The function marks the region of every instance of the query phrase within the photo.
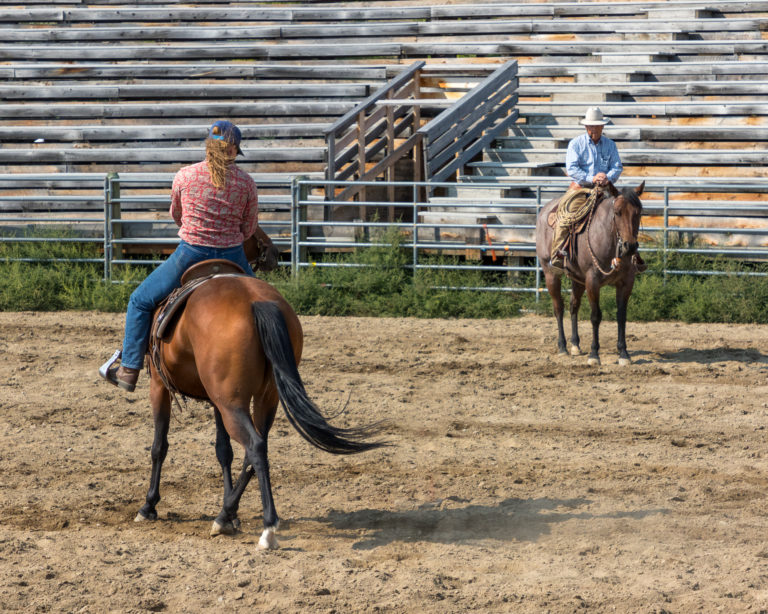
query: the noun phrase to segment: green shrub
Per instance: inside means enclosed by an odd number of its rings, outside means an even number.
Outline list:
[[[501,291],[505,286],[530,287],[535,283],[534,275],[477,270],[454,270],[449,267],[460,263],[456,257],[420,257],[420,268],[414,272],[410,267],[411,251],[403,247],[401,234],[394,228],[384,232],[374,246],[340,254],[320,255],[314,265],[303,268],[295,279],[286,267],[261,277],[276,286],[300,314],[452,318],[490,318],[513,317],[527,310],[551,315],[551,302],[545,289],[537,303],[534,293]],[[768,277],[737,275],[746,272],[766,273],[766,266],[714,259],[709,261],[693,254],[672,255],[666,260],[667,269],[731,272],[717,275],[659,275],[665,263],[662,253],[648,255],[649,271],[637,277],[628,308],[629,320],[680,320],[688,322],[729,322],[768,323]],[[111,284],[103,282],[102,264],[90,262],[18,262],[18,258],[60,258],[99,259],[100,245],[73,243],[44,243],[0,244],[0,310],[78,310],[125,311],[131,291],[152,269],[144,266],[116,267]],[[615,289],[606,286],[601,292],[601,306],[605,319],[616,318]],[[589,319],[589,305],[585,295],[579,316]],[[569,281],[564,278],[563,286],[567,312]],[[484,288],[476,291],[460,288]]]

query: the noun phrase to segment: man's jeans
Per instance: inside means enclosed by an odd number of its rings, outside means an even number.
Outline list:
[[[131,295],[126,314],[125,333],[122,350],[121,364],[126,368],[141,369],[148,346],[153,313],[157,305],[176,288],[180,287],[180,279],[185,270],[196,263],[209,259],[227,259],[239,265],[248,274],[253,274],[241,245],[225,248],[206,247],[194,245],[182,241],[169,258],[155,269],[137,288]]]

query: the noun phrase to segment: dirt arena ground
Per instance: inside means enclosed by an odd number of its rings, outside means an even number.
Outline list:
[[[554,321],[536,315],[502,321],[379,319],[305,317],[306,351],[301,371],[311,395],[325,410],[336,411],[351,393],[346,421],[355,423],[386,419],[392,447],[352,457],[335,457],[311,448],[290,426],[281,411],[269,442],[275,497],[282,520],[279,551],[258,551],[262,506],[253,482],[241,505],[242,532],[233,537],[209,538],[209,526],[220,508],[222,492],[210,408],[193,402],[173,420],[157,522],[133,523],[148,486],[152,429],[145,376],[136,394],[126,394],[98,380],[97,369],[120,342],[123,316],[97,313],[0,313],[0,610],[31,612],[451,612],[768,612],[768,420],[768,327],[663,323],[628,323],[628,341],[634,364],[623,369],[616,364],[614,322],[603,323],[603,366],[590,369],[584,356],[573,358],[556,355]],[[583,322],[581,343],[586,350],[592,338],[588,322]]]

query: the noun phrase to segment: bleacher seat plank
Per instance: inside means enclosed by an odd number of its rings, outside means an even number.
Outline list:
[[[680,76],[691,75],[733,76],[741,78],[754,74],[762,76],[768,73],[768,62],[762,61],[718,61],[714,60],[703,62],[661,62],[641,64],[635,63],[616,64],[576,63],[547,63],[541,62],[519,63],[518,72],[521,78],[564,77],[574,77],[586,74],[606,75],[614,73],[632,75],[638,77],[646,75],[655,78],[668,75]]]
[[[388,72],[395,68],[382,65],[341,66],[332,64],[318,65],[291,65],[224,63],[160,64],[135,63],[131,64],[83,63],[75,64],[14,64],[0,65],[0,74],[2,78],[18,80],[29,79],[133,79],[226,78],[230,79],[245,78],[319,80],[350,80],[383,81],[388,78]]]
[[[217,84],[189,84],[176,82],[169,84],[154,83],[147,85],[120,84],[116,85],[18,85],[0,85],[0,99],[6,100],[73,99],[134,99],[157,100],[203,98],[241,98],[245,99],[266,98],[292,99],[297,98],[329,99],[338,97],[361,98],[369,96],[370,86],[366,84],[306,84],[302,83],[280,84],[258,84],[236,83],[223,85]]]
[[[30,142],[42,137],[46,142],[67,141],[77,142],[98,141],[129,141],[198,140],[206,136],[210,124],[186,124],[180,125],[95,125],[53,126],[49,125],[31,126],[22,125],[18,126],[0,125],[0,141],[7,143],[12,142]],[[238,126],[241,130],[244,140],[264,138],[323,138],[328,122],[277,124],[254,124],[239,122]]]
[[[124,148],[115,149],[107,148],[51,148],[29,149],[3,148],[0,151],[0,163],[47,162],[61,163],[66,162],[141,162],[147,160],[147,150],[142,148],[138,149]],[[249,148],[245,161],[252,162],[265,160],[274,161],[322,161],[324,157],[324,147],[284,148],[271,147],[269,148]],[[151,150],[151,160],[159,162],[173,162],[188,163],[199,162],[203,155],[203,147],[176,147],[170,148],[156,147]]]
[[[414,59],[430,58],[421,76],[420,99],[435,98],[427,113],[449,104],[511,57],[520,57],[520,123],[498,141],[496,155],[518,156],[505,167],[513,171],[561,174],[565,142],[584,130],[578,123],[587,105],[598,104],[615,122],[607,130],[625,152],[627,173],[702,174],[702,167],[713,164],[719,174],[758,173],[766,163],[759,149],[768,138],[768,118],[762,98],[768,93],[768,39],[768,11],[765,2],[729,0],[710,4],[693,0],[637,2],[495,2],[421,3],[417,0],[356,2],[308,1],[296,5],[241,0],[234,5],[223,0],[138,0],[129,4],[120,0],[33,0],[23,5],[14,1],[0,6],[0,163],[9,170],[37,168],[63,171],[116,168],[173,171],[178,165],[198,160],[209,121],[228,116],[240,125],[244,135],[245,167],[252,171],[315,172],[322,168],[321,132],[387,79],[393,77]]]
[[[681,142],[690,141],[695,143],[702,141],[757,141],[768,140],[768,126],[762,127],[753,125],[703,126],[692,126],[671,124],[660,126],[614,124],[606,126],[604,134],[616,141],[674,141]],[[559,124],[555,125],[539,124],[519,125],[515,127],[509,137],[502,137],[496,140],[502,143],[507,139],[524,139],[528,137],[568,140],[583,133],[584,127],[575,123],[571,126]]]
[[[297,6],[280,7],[248,6],[243,2],[224,8],[206,6],[202,1],[195,7],[174,7],[172,2],[156,2],[160,4],[172,6],[153,7],[151,2],[145,0],[141,4],[130,8],[121,6],[113,8],[89,7],[83,2],[69,2],[65,4],[82,4],[82,7],[54,9],[36,7],[30,8],[0,9],[0,21],[76,22],[143,21],[284,21],[288,22],[311,21],[329,21],[333,22],[396,19],[427,20],[456,19],[470,19],[494,17],[542,17],[553,18],[619,16],[647,17],[651,11],[671,8],[666,2],[510,3],[473,3],[431,6],[368,6],[327,6],[319,7]],[[693,11],[715,7],[718,12],[731,15],[760,14],[765,12],[764,3],[759,1],[749,2],[722,0],[714,4],[710,3],[678,1],[674,3],[677,10],[688,10],[687,16],[693,16]],[[102,0],[101,4],[108,6],[110,2]]]
[[[308,101],[294,102],[290,101],[259,102],[249,103],[243,102],[221,103],[217,102],[199,103],[190,103],[180,102],[172,103],[80,104],[46,104],[40,103],[0,105],[0,118],[4,119],[19,118],[56,119],[71,118],[161,118],[180,117],[184,118],[201,117],[288,117],[309,116],[336,117],[348,111],[355,106],[354,102],[341,100],[336,102]]]
[[[590,94],[611,94],[615,96],[642,97],[665,96],[686,96],[739,95],[762,96],[768,94],[768,81],[751,80],[746,82],[723,80],[717,81],[675,81],[653,82],[634,82],[622,84],[593,82],[571,83],[525,83],[520,86],[520,96],[548,96],[560,93],[586,92]]]
[[[371,57],[417,58],[431,56],[454,56],[469,55],[514,57],[534,55],[545,56],[588,56],[601,53],[625,55],[630,54],[653,54],[659,51],[659,41],[532,41],[507,39],[494,41],[483,38],[483,42],[367,42],[320,44],[265,44],[246,41],[209,45],[148,43],[144,45],[125,44],[105,45],[36,45],[8,44],[0,45],[0,60],[112,60],[161,59],[166,60],[230,58],[251,59]],[[668,41],[663,44],[663,53],[667,55],[691,55],[702,54],[727,56],[768,54],[768,40],[717,40],[713,41]]]
[[[759,116],[768,115],[768,106],[757,102],[725,101],[680,101],[641,103],[621,102],[605,102],[600,104],[601,109],[607,116],[650,116],[671,117],[678,116],[682,117],[699,116],[747,116],[752,115]],[[523,101],[518,104],[522,112],[529,115],[542,114],[564,117],[583,117],[584,109],[586,105],[582,102],[567,103],[542,101],[530,102]]]
[[[758,39],[761,31],[768,31],[768,18],[715,21],[711,19],[677,20],[654,20],[648,19],[587,21],[511,19],[445,21],[413,21],[366,23],[286,24],[280,21],[275,24],[243,25],[191,25],[181,28],[175,23],[164,25],[155,24],[111,26],[30,28],[8,27],[0,28],[0,40],[11,42],[107,41],[142,39],[165,40],[187,40],[278,39],[286,41],[311,38],[315,39],[361,37],[379,37],[458,36],[500,34],[531,34],[614,35],[618,39],[639,33],[646,37],[652,34],[717,33],[747,33]]]

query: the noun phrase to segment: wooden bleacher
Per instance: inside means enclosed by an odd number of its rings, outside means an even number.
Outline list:
[[[600,106],[615,122],[604,132],[618,142],[625,165],[624,179],[683,177],[695,187],[696,178],[740,179],[764,176],[766,168],[768,69],[768,7],[765,2],[732,0],[717,2],[463,2],[450,4],[421,1],[317,2],[239,2],[235,7],[216,0],[191,2],[102,0],[97,4],[74,0],[34,0],[23,5],[0,6],[0,173],[169,173],[200,158],[207,125],[224,116],[243,128],[246,157],[240,165],[258,177],[320,176],[324,167],[323,129],[414,60],[427,59],[426,96],[456,98],[507,59],[518,59],[520,119],[515,127],[461,174],[464,182],[496,182],[510,176],[562,177],[566,142],[584,129],[577,122],[588,106]],[[284,209],[286,191],[265,185],[264,208]],[[476,198],[470,191],[455,190],[453,199]],[[525,191],[497,195],[520,197]]]

